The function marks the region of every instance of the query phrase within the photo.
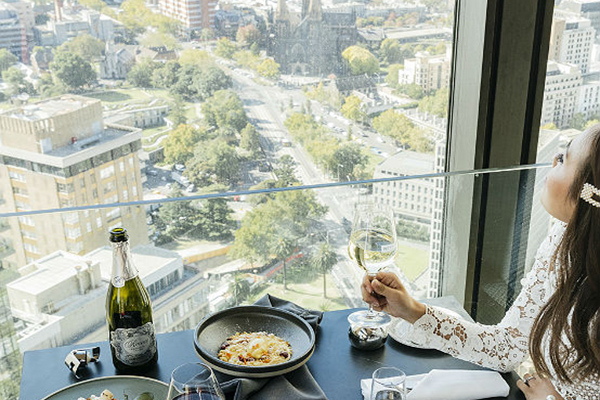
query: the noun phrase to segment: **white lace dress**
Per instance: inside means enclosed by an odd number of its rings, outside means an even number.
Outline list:
[[[484,325],[461,320],[447,314],[442,310],[428,305],[426,314],[414,323],[409,331],[407,339],[422,345],[445,352],[455,357],[503,372],[514,370],[528,356],[528,339],[535,317],[554,291],[556,279],[555,273],[550,271],[550,261],[563,235],[566,225],[559,222],[552,229],[548,237],[541,245],[537,252],[535,262],[531,270],[522,281],[522,290],[512,306],[498,325]],[[600,400],[600,377],[596,375],[585,380],[568,385],[553,381],[556,388],[566,400]],[[548,366],[551,363],[547,357]]]

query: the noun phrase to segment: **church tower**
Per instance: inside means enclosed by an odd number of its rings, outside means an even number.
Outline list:
[[[310,0],[310,2],[308,10],[308,18],[315,21],[322,21],[323,17],[322,5],[320,0]]]
[[[290,24],[290,14],[287,5],[286,0],[278,0],[277,9],[276,8],[275,19],[276,33],[277,37],[282,38],[288,35]]]

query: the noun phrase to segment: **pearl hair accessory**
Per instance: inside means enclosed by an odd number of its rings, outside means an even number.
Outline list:
[[[590,204],[595,207],[600,208],[600,201],[593,198],[594,194],[600,198],[600,189],[599,189],[588,183],[585,183],[581,192],[580,196],[582,199]]]

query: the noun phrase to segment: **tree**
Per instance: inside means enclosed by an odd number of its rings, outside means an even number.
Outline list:
[[[43,73],[38,81],[37,90],[42,97],[51,97],[60,95],[66,92],[66,89],[63,84],[54,81],[50,73]]]
[[[71,53],[65,53],[60,51],[55,53],[54,61],[50,64],[50,68],[57,79],[63,83],[69,88],[74,89],[79,89],[92,83],[96,78],[96,74],[90,63],[77,54]]]
[[[236,222],[231,218],[233,211],[228,205],[226,200],[222,198],[204,200],[201,204],[200,210],[196,212],[194,219],[194,231],[196,237],[203,238],[210,240],[230,240],[233,236],[233,231],[236,226]]]
[[[403,69],[403,66],[400,64],[393,64],[388,67],[388,73],[386,76],[385,81],[389,86],[394,88],[398,86],[399,82],[399,71]]]
[[[256,71],[262,76],[271,79],[275,79],[279,78],[280,74],[280,65],[271,58],[268,58],[264,60],[257,66]]]
[[[215,49],[215,54],[221,57],[229,59],[233,58],[233,54],[235,53],[237,49],[236,45],[226,38],[222,38],[217,41],[217,45]]]
[[[194,88],[198,97],[203,100],[207,99],[220,90],[231,88],[233,84],[232,78],[223,72],[220,68],[211,65],[202,69],[202,73],[196,76],[194,80]]]
[[[570,126],[575,129],[579,130],[583,130],[586,122],[586,120],[583,114],[581,113],[575,113],[571,121]]]
[[[275,253],[277,258],[283,262],[283,286],[284,294],[287,290],[287,267],[286,262],[287,258],[292,255],[296,247],[293,242],[293,240],[287,237],[282,235],[276,239],[273,249]]]
[[[236,41],[240,44],[246,47],[249,47],[255,43],[259,43],[262,39],[262,33],[252,24],[244,26],[240,26],[236,34]]]
[[[432,115],[440,117],[447,117],[449,93],[448,88],[444,88],[437,91],[434,95],[425,97],[419,101],[419,105],[418,107],[420,111],[424,111]]]
[[[178,127],[180,125],[187,123],[187,118],[185,113],[186,109],[186,105],[181,96],[177,95],[174,95],[173,98],[174,101],[169,116],[169,118],[173,124],[174,127]]]
[[[320,245],[317,251],[313,256],[311,261],[314,266],[323,274],[323,297],[327,299],[326,288],[326,275],[331,271],[332,267],[336,264],[338,259],[337,255],[331,248],[329,244],[325,242]]]
[[[161,233],[171,239],[174,237],[180,236],[186,233],[193,228],[193,223],[197,210],[192,205],[191,201],[171,201],[163,204],[155,218],[161,221],[158,223],[167,228]],[[184,196],[178,186],[174,186],[169,196],[171,198],[176,198]]]
[[[228,90],[220,90],[215,92],[213,96],[207,99],[202,105],[202,109],[207,125],[220,129],[230,126],[239,132],[246,126],[248,120],[241,100],[235,92]]]
[[[343,181],[345,177],[353,177],[355,168],[364,166],[367,161],[367,157],[356,143],[345,143],[338,148],[334,153],[329,168],[331,170],[339,173],[338,180]]]
[[[156,69],[160,68],[160,64],[146,58],[141,61],[133,66],[127,75],[127,81],[134,86],[142,88],[148,88],[152,87],[153,83],[153,74]]]
[[[398,62],[402,61],[402,52],[401,47],[398,41],[394,39],[387,38],[382,41],[380,48],[380,60],[388,64],[398,63]]]
[[[240,160],[235,149],[227,144],[223,139],[216,139],[207,144],[203,142],[196,145],[193,156],[186,164],[187,168],[186,172],[189,179],[194,183],[200,186],[204,186],[210,183],[217,183],[224,184],[228,186],[237,183],[240,172]]]
[[[0,50],[0,72],[6,71],[8,69],[18,61],[18,58],[6,49],[4,48]]]
[[[590,119],[585,123],[584,130],[586,130],[592,127],[593,126],[597,125],[600,121],[597,119]]]
[[[101,57],[105,47],[105,43],[102,41],[88,34],[82,34],[59,46],[55,51],[67,53],[74,53],[86,60],[92,60]]]
[[[420,85],[414,84],[402,84],[397,87],[399,92],[411,98],[412,99],[419,100],[423,98],[424,92],[423,94],[423,89]]]
[[[234,273],[233,287],[233,291],[236,305],[242,304],[241,303],[250,293],[250,282],[242,275],[238,272]]]
[[[347,118],[356,121],[362,121],[365,119],[366,115],[364,111],[362,111],[362,101],[358,97],[354,95],[350,95],[345,99],[344,103],[341,108],[341,113]]]
[[[140,43],[145,46],[151,48],[163,47],[169,50],[175,49],[179,47],[177,40],[174,36],[168,33],[158,32],[154,32],[148,31],[140,38]]]
[[[199,39],[203,41],[208,41],[214,39],[214,32],[209,28],[203,28],[201,31]]]
[[[176,163],[185,164],[187,160],[193,156],[194,145],[201,140],[203,136],[201,132],[188,125],[179,125],[178,127],[172,130],[166,140],[163,141],[165,160],[168,163]]]
[[[295,185],[300,183],[295,174],[295,161],[290,155],[286,154],[281,157],[278,161],[277,168],[275,168],[274,173],[277,177],[277,182],[276,187],[287,187]]]
[[[355,45],[349,47],[343,51],[342,56],[349,64],[351,71],[353,75],[374,74],[379,72],[379,64],[375,56],[368,50],[359,46]]]
[[[240,146],[251,153],[254,158],[260,151],[260,138],[259,134],[256,129],[252,124],[248,123],[244,129],[240,132],[241,138],[240,142]]]
[[[30,82],[25,80],[25,75],[16,67],[11,67],[6,70],[2,72],[2,77],[3,81],[7,84],[9,88],[8,92],[12,95],[16,95],[22,93],[35,94],[35,90],[33,86]]]
[[[178,61],[170,61],[160,67],[153,69],[151,80],[151,84],[153,87],[164,88],[169,88],[176,84],[178,77],[178,73],[181,67]]]

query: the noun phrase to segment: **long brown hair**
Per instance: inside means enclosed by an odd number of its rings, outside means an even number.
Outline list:
[[[591,205],[579,198],[583,185],[589,183],[600,189],[600,124],[590,127],[591,140],[587,157],[581,161],[574,181],[569,188],[569,199],[576,204],[573,214],[555,254],[552,263],[557,270],[557,288],[547,303],[543,306],[532,327],[529,344],[530,353],[537,372],[544,376],[550,376],[550,370],[544,356],[545,350],[549,353],[551,365],[560,381],[570,383],[600,372],[600,208]],[[548,342],[544,339],[548,334]],[[600,200],[596,195],[595,200]]]

